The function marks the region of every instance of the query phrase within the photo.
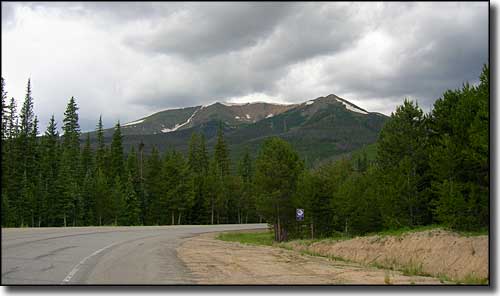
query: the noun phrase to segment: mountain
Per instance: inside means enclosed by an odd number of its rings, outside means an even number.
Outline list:
[[[122,133],[125,135],[142,135],[168,133],[195,127],[195,126],[207,124],[212,121],[223,121],[226,125],[233,126],[254,123],[261,120],[281,113],[295,107],[297,105],[291,105],[273,104],[261,102],[241,104],[235,104],[217,102],[207,106],[200,106],[177,109],[165,110],[132,122],[126,123],[122,125]],[[114,129],[107,129],[106,134],[111,135]]]
[[[190,137],[193,132],[204,133],[210,150],[215,145],[217,129],[221,122],[224,129],[225,137],[231,148],[231,155],[234,160],[238,159],[246,146],[255,157],[262,142],[270,136],[277,136],[289,141],[305,160],[307,166],[313,166],[320,162],[347,154],[364,146],[375,142],[382,127],[388,117],[382,114],[368,111],[333,94],[298,104],[283,105],[259,102],[258,103],[232,104],[219,102],[209,105],[167,110],[121,125],[125,149],[136,146],[142,141],[145,145],[145,151],[149,152],[154,145],[161,150],[172,149],[187,151]],[[106,129],[105,138],[110,141],[113,129]],[[95,139],[95,133],[91,133],[91,138]]]

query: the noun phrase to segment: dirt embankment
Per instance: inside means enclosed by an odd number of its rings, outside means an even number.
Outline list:
[[[232,242],[227,242],[215,239],[216,233],[209,233],[187,239],[177,250],[177,254],[190,270],[198,284],[245,284],[249,285],[264,284],[288,285],[295,284],[441,284],[440,280],[436,278],[413,275],[405,275],[401,272],[377,268],[354,263],[350,263],[317,256],[304,255],[298,252],[275,247],[248,245]]]
[[[299,241],[284,243],[286,247],[301,251],[306,251],[314,254],[337,257],[364,264],[409,271],[413,273],[426,274],[438,277],[445,277],[451,280],[457,281],[488,278],[488,235],[467,237],[448,231],[437,229],[427,231],[404,234],[400,236],[377,236],[361,237],[343,241],[336,241],[326,240],[313,243],[308,245]]]

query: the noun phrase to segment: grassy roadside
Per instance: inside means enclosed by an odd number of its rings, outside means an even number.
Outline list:
[[[344,258],[333,256],[327,256],[310,251],[306,248],[315,242],[329,242],[350,239],[352,238],[343,236],[330,238],[309,240],[294,240],[283,243],[274,242],[274,237],[272,231],[264,231],[260,232],[228,232],[219,234],[216,238],[224,241],[255,245],[279,247],[285,249],[297,251],[303,254],[322,257],[347,262],[353,262]],[[399,271],[408,276],[430,276],[439,278],[442,283],[457,284],[480,285],[488,284],[488,278],[479,278],[472,273],[461,279],[453,279],[443,274],[435,275],[431,275],[422,271],[422,265],[417,262],[407,265],[401,265],[393,262],[390,264],[385,264],[373,263],[366,266]],[[439,229],[445,229],[442,227],[433,225],[409,229],[401,229],[368,234],[365,236],[371,236],[375,235],[382,236],[392,236],[399,237],[409,233]],[[483,235],[488,235],[488,231],[481,231],[479,232],[456,232],[460,235],[465,237]]]

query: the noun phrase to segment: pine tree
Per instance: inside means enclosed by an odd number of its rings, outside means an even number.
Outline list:
[[[162,164],[158,150],[154,146],[151,153],[151,154],[147,160],[145,171],[145,185],[144,183],[145,191],[145,224],[150,225],[158,225],[160,222],[160,213],[161,209],[160,204],[160,199],[163,193],[162,187],[162,176],[161,172],[162,168]]]
[[[1,134],[1,140],[5,140],[7,138],[6,135],[6,129],[8,120],[7,101],[7,92],[5,88],[5,82],[2,76],[1,81],[1,110],[0,108],[1,114],[1,128],[0,126]]]
[[[33,100],[30,80],[28,80],[25,99],[20,114],[21,124],[19,134],[19,149],[22,160],[22,170],[26,171],[28,182],[33,184],[36,175],[35,166],[36,134],[36,126],[37,122],[33,108]]]
[[[96,155],[95,159],[96,163],[96,170],[99,169],[104,169],[104,156],[105,152],[104,135],[102,120],[102,116],[100,116],[99,119],[96,129],[97,139]]]
[[[127,218],[124,214],[125,208],[126,207],[125,200],[125,189],[120,177],[116,175],[114,182],[112,193],[111,208],[110,206],[111,211],[111,215],[113,219],[113,225],[124,225],[124,218]]]
[[[6,124],[5,126],[6,138],[11,140],[17,137],[19,132],[18,124],[17,109],[16,102],[14,98],[11,98],[10,103],[6,108]]]
[[[166,213],[170,212],[171,216],[171,224],[181,224],[183,215],[191,209],[194,201],[193,180],[188,163],[184,159],[183,155],[174,151],[166,156],[164,162],[162,173],[163,193],[160,204],[161,208],[160,214],[162,218],[166,216]]]
[[[61,196],[59,199],[60,209],[59,213],[62,215],[64,227],[70,223],[76,225],[81,222],[79,219],[83,214],[80,191],[80,182],[84,179],[81,175],[80,158],[80,129],[78,119],[77,106],[74,97],[71,97],[64,114],[63,125],[63,134],[61,167],[60,167],[58,180]]]
[[[7,110],[7,93],[5,89],[5,82],[2,76],[1,81],[1,128],[0,126],[1,133],[0,137],[1,143],[1,151],[2,155],[1,164],[2,175],[1,180],[1,187],[2,209],[2,226],[5,226],[11,222],[4,216],[8,213],[10,214],[8,198],[8,177],[9,177],[6,173],[8,172],[7,165],[8,148],[7,145],[7,133],[6,129],[9,116]]]
[[[47,226],[56,226],[56,221],[58,206],[58,200],[60,196],[59,192],[57,189],[57,179],[59,172],[60,159],[59,156],[59,134],[57,130],[57,126],[53,115],[52,115],[44,135],[41,140],[41,150],[40,171],[42,175],[42,182],[45,183],[47,194],[46,201],[47,209],[46,207],[45,219]]]
[[[26,137],[32,133],[34,121],[35,114],[34,113],[33,106],[33,102],[30,78],[28,81],[26,92],[25,100],[22,107],[20,115],[21,123],[20,129],[20,133],[21,135],[25,135]]]
[[[391,118],[382,129],[378,142],[377,163],[385,179],[383,183],[387,192],[383,197],[385,215],[383,216],[387,227],[401,227],[428,224],[431,220],[431,214],[429,210],[429,193],[425,190],[430,184],[428,153],[429,145],[427,129],[427,120],[419,106],[405,99],[403,105],[397,107],[396,112],[391,114]]]
[[[295,209],[293,208],[292,199],[295,193],[297,183],[300,175],[303,169],[303,163],[300,159],[296,151],[294,151],[290,144],[279,138],[269,138],[263,144],[256,161],[256,167],[255,180],[256,188],[259,193],[259,207],[267,220],[274,225],[275,235],[275,240],[280,242],[288,239],[288,232],[292,225],[295,215]]]
[[[229,171],[230,167],[229,150],[225,142],[223,132],[223,126],[221,122],[218,129],[217,142],[215,148],[214,156],[217,173],[218,177],[222,178],[228,175],[231,172]]]
[[[96,186],[92,171],[88,169],[85,175],[85,178],[83,182],[81,191],[82,193],[82,198],[83,206],[82,204],[83,218],[83,225],[95,225],[96,221],[95,222],[95,217],[96,199],[95,201]]]
[[[90,133],[87,133],[86,140],[81,155],[81,159],[82,165],[81,163],[82,171],[82,175],[85,176],[89,173],[91,173],[94,171],[93,156],[90,140]]]
[[[96,172],[95,181],[95,191],[94,195],[95,199],[95,207],[94,212],[97,225],[101,226],[107,223],[109,214],[111,212],[109,208],[111,203],[110,198],[110,189],[107,180],[106,176],[99,167]]]
[[[214,150],[215,180],[217,191],[216,190],[215,207],[215,211],[217,223],[220,223],[221,217],[226,215],[227,209],[228,196],[225,184],[227,177],[230,173],[230,167],[229,150],[224,139],[223,130],[223,126],[221,122],[218,129],[217,140]]]
[[[7,124],[5,128],[5,134],[6,138],[2,145],[2,195],[9,199],[8,205],[10,212],[10,220],[11,225],[16,226],[20,225],[19,215],[16,214],[20,209],[17,208],[19,205],[17,197],[21,196],[21,186],[24,172],[24,168],[22,164],[23,158],[21,147],[19,140],[19,126],[15,99],[11,98],[10,103],[7,107],[6,117]]]
[[[188,159],[188,164],[191,174],[194,179],[193,185],[194,197],[194,204],[187,218],[190,223],[197,224],[206,223],[207,219],[206,216],[205,201],[204,199],[206,195],[206,181],[208,170],[208,154],[206,149],[205,138],[203,134],[199,135],[197,133],[193,133],[189,144]]]
[[[125,210],[125,224],[134,226],[135,225],[141,225],[140,214],[140,206],[136,191],[134,190],[132,177],[129,173],[128,177],[128,181],[125,186],[125,205],[126,203]]]
[[[113,135],[111,145],[111,158],[110,177],[114,179],[116,177],[121,178],[123,184],[123,179],[125,175],[124,164],[124,156],[123,152],[122,139],[120,123],[117,121]]]
[[[489,221],[489,106],[489,71],[486,65],[480,77],[481,83],[477,86],[464,85],[461,90],[448,91],[444,93],[442,97],[435,102],[430,121],[431,130],[432,152],[430,156],[430,162],[432,177],[432,189],[437,199],[433,202],[435,215],[437,221],[455,229],[466,230],[476,230],[488,227]]]
[[[253,175],[254,175],[251,157],[248,148],[246,146],[243,156],[240,161],[238,170],[242,183],[242,191],[241,196],[239,200],[239,204],[238,223],[242,223],[244,220],[247,224],[249,215],[255,215],[255,201],[253,183]]]
[[[139,197],[141,193],[141,184],[139,168],[139,164],[137,152],[136,152],[134,147],[132,146],[131,150],[130,151],[127,156],[126,166],[126,170],[125,174],[130,177],[129,178],[133,188],[136,193],[136,197],[139,202]],[[140,209],[140,204],[139,207]]]

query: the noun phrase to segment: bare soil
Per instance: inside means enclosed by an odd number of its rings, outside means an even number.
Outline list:
[[[364,264],[373,264],[387,268],[402,269],[409,269],[417,271],[421,274],[427,274],[438,277],[443,277],[455,281],[460,281],[469,278],[483,279],[488,277],[488,236],[486,235],[468,237],[440,229],[405,234],[398,236],[378,236],[360,237],[343,241],[333,241],[325,240],[307,245],[292,241],[284,245],[295,250],[306,251],[325,256],[334,256]]]
[[[207,233],[187,239],[177,250],[178,256],[191,271],[194,277],[195,282],[199,284],[239,284],[246,285],[269,284],[281,285],[298,284],[440,284],[439,279],[430,277],[416,276],[405,276],[401,272],[370,267],[355,263],[349,263],[322,257],[305,255],[298,252],[274,247],[247,245],[234,242],[227,242],[216,239],[217,233]]]

